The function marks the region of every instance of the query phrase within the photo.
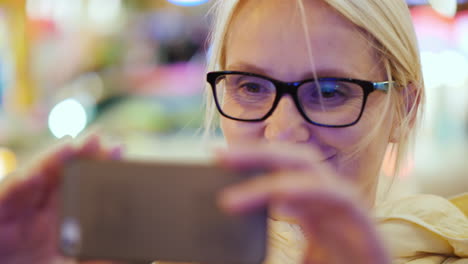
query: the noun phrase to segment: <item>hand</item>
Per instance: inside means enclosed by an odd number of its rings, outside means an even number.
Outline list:
[[[0,264],[21,264],[32,263],[39,264],[70,263],[60,256],[57,247],[57,209],[58,203],[57,196],[58,186],[62,176],[62,170],[65,163],[73,159],[80,158],[105,159],[121,159],[121,148],[107,149],[102,148],[98,138],[95,136],[90,138],[79,148],[75,148],[69,145],[64,145],[52,154],[44,158],[35,166],[26,173],[25,177],[12,177],[6,182],[2,183],[0,193]]]
[[[351,264],[383,264],[390,263],[382,244],[379,240],[372,222],[363,208],[364,202],[359,203],[358,196],[343,177],[339,177],[327,163],[319,152],[303,146],[278,144],[274,145],[237,146],[218,153],[218,162],[222,166],[237,170],[265,168],[268,173],[258,176],[236,186],[230,187],[222,192],[219,203],[229,213],[240,214],[267,207],[273,212],[278,212],[296,221],[303,229],[307,242],[304,263]]]

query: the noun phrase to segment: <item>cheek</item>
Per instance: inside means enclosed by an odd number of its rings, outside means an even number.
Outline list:
[[[367,146],[366,149],[371,148],[373,151],[379,149],[386,149],[387,144],[388,145],[393,122],[393,114],[390,112],[384,113],[385,104],[384,95],[375,93],[370,95],[364,111],[359,121],[356,125],[339,130],[340,135],[336,136],[341,139],[341,145],[345,147],[344,152],[352,152],[357,150],[361,146]]]
[[[389,113],[382,117],[384,101],[376,100],[368,104],[364,113],[358,124],[351,127],[345,128],[338,132],[337,139],[340,143],[340,148],[341,152],[338,169],[341,175],[350,179],[354,182],[362,189],[368,191],[374,188],[377,181],[381,165],[388,145],[393,122],[393,114]],[[381,118],[383,122],[376,128]]]
[[[221,117],[220,124],[225,139],[228,144],[232,144],[236,142],[257,141],[261,141],[264,136],[265,125],[261,122],[257,123],[251,122],[241,122]]]

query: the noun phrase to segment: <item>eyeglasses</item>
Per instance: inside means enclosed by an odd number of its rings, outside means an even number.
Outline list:
[[[227,118],[239,121],[256,122],[265,120],[273,113],[283,95],[290,94],[299,112],[305,120],[315,125],[325,127],[345,127],[355,125],[360,119],[365,107],[368,95],[372,92],[377,90],[387,92],[393,82],[373,82],[347,78],[325,78],[311,79],[295,82],[284,82],[257,74],[237,71],[219,71],[207,73],[207,82],[211,85],[216,105],[221,115]]]

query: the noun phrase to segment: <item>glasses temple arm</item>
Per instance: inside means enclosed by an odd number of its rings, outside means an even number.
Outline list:
[[[387,82],[383,82],[373,83],[373,85],[375,90],[379,90],[381,91],[388,92],[389,89],[391,85],[392,85],[396,82],[385,81]]]

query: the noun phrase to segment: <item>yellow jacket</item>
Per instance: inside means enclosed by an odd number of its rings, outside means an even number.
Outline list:
[[[393,257],[393,264],[468,264],[468,193],[448,200],[434,195],[419,195],[406,198],[380,206],[376,211],[379,229],[388,246],[389,251]]]
[[[385,242],[395,264],[468,264],[468,193],[449,200],[433,195],[417,195],[382,204],[375,210],[378,229],[382,238]],[[294,264],[301,263],[305,242],[299,227],[285,222],[271,220],[270,227],[269,248],[268,257],[265,264]]]

